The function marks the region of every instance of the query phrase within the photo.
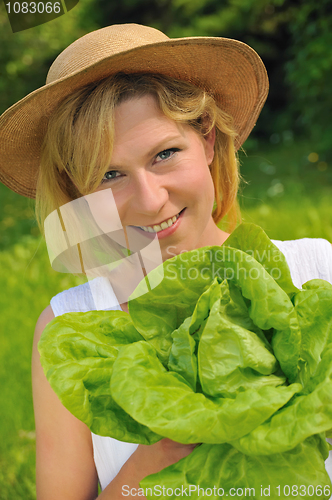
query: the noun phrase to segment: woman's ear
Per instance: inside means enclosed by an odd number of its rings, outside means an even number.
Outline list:
[[[215,128],[214,126],[207,134],[203,136],[203,141],[207,163],[210,166],[213,160],[214,156],[214,148],[216,135]]]

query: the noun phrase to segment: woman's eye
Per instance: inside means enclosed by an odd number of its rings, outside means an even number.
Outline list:
[[[167,160],[168,159],[175,153],[180,150],[177,148],[170,148],[172,149],[168,149],[161,152],[157,155],[157,161]]]
[[[103,182],[106,181],[112,180],[118,177],[120,174],[118,171],[113,170],[111,171],[106,172],[103,178]]]

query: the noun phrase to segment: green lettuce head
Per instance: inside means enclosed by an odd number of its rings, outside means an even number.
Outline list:
[[[39,344],[42,365],[50,383],[64,405],[78,418],[87,424],[94,433],[133,443],[151,444],[165,437],[183,443],[200,443],[189,456],[160,472],[144,479],[140,484],[148,498],[161,496],[156,484],[169,489],[166,497],[175,499],[179,488],[189,488],[192,499],[202,497],[202,490],[212,490],[211,498],[231,494],[231,487],[238,491],[237,498],[245,498],[250,487],[252,498],[261,498],[264,487],[271,498],[287,497],[287,487],[298,487],[298,496],[330,498],[330,482],[323,463],[329,453],[324,433],[332,427],[332,285],[322,280],[309,281],[300,291],[293,285],[285,258],[259,227],[243,223],[221,247],[205,247],[173,257],[163,264],[163,281],[146,294],[140,294],[141,283],[131,297],[128,314],[121,311],[111,311],[67,314],[54,319],[45,330]],[[161,269],[157,268],[149,276],[150,284],[160,279]]]

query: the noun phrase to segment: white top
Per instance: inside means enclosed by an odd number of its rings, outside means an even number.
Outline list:
[[[299,288],[307,281],[314,279],[323,279],[332,283],[332,245],[324,239],[305,239],[289,241],[272,241],[284,254],[288,263],[294,285]],[[51,299],[51,306],[56,317],[68,312],[85,312],[93,310],[121,310],[120,305],[108,308],[109,300],[114,300],[114,295],[107,280],[103,278],[98,278],[91,282],[83,284],[60,293]],[[123,465],[139,445],[119,441],[109,437],[98,436],[92,433],[92,437],[94,453],[94,458],[101,488],[104,489],[118,473]],[[325,463],[327,471],[332,479],[332,451]],[[89,289],[93,282],[93,290]]]

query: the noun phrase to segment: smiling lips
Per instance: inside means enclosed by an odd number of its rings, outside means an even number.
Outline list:
[[[141,229],[147,232],[153,233],[157,233],[173,225],[179,217],[182,211],[176,215],[158,224],[150,226],[137,226]]]

